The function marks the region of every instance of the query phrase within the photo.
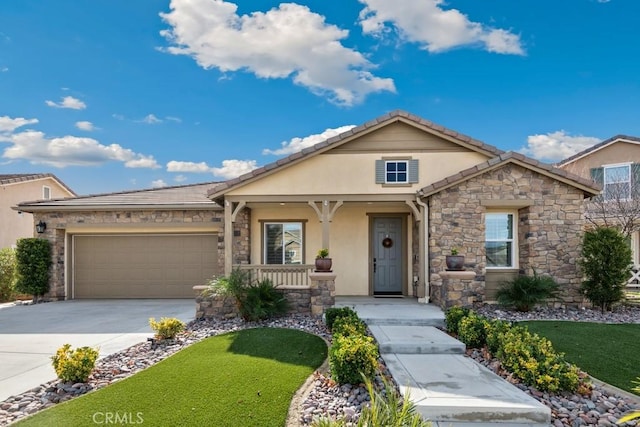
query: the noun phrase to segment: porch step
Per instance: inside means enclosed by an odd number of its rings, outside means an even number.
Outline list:
[[[444,327],[444,313],[437,307],[430,304],[419,304],[415,298],[403,298],[395,299],[360,297],[340,297],[336,299],[336,307],[350,307],[356,311],[359,317],[369,325],[394,325],[417,326],[427,326]]]
[[[371,332],[377,340],[381,354],[395,353],[404,354],[464,354],[466,348],[463,343],[453,338],[444,332],[432,326],[410,326],[388,325],[378,325],[374,324],[369,326]]]
[[[427,355],[423,354],[385,354],[383,357],[392,375],[398,384],[404,397],[408,395],[424,418],[432,421],[439,426],[465,427],[498,426],[515,426],[548,427],[551,419],[550,409],[522,391],[471,359],[462,355],[446,354]]]

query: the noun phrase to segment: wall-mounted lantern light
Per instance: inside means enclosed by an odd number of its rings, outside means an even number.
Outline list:
[[[36,230],[38,234],[43,234],[46,229],[46,223],[41,220],[36,224]]]

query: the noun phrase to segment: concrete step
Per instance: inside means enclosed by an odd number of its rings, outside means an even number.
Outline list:
[[[432,421],[439,426],[466,427],[497,426],[516,426],[549,427],[551,416],[550,409],[503,379],[466,356],[451,354],[384,354],[383,357],[392,375],[400,387],[402,395],[409,397],[416,405],[417,410],[424,418]]]
[[[336,300],[336,307],[350,307],[356,311],[359,317],[369,325],[394,325],[417,326],[429,326],[444,327],[444,314],[440,308],[436,306],[428,304],[419,304],[413,299],[375,299],[349,298],[341,297]]]
[[[464,354],[466,348],[463,343],[453,338],[444,332],[432,326],[410,326],[388,325],[374,325],[368,327],[378,343],[381,354],[395,353],[402,354]]]

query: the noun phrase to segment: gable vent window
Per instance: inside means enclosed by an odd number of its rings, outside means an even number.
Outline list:
[[[50,200],[51,198],[51,191],[50,187],[46,186],[44,186],[42,187],[43,193],[43,199],[46,200]]]
[[[376,184],[399,184],[418,183],[418,159],[383,159],[381,160],[376,160]]]

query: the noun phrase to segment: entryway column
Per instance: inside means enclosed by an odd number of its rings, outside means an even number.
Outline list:
[[[246,205],[246,201],[240,201],[236,203],[225,200],[224,205],[224,216],[225,220],[224,233],[224,247],[225,253],[224,274],[229,275],[233,268],[233,224],[235,223],[237,215]]]
[[[322,224],[322,248],[330,249],[330,223],[337,210],[343,205],[343,201],[337,200],[332,208],[330,200],[323,200],[320,208],[318,207],[315,201],[308,201],[309,206],[313,208],[317,215],[319,220]]]

